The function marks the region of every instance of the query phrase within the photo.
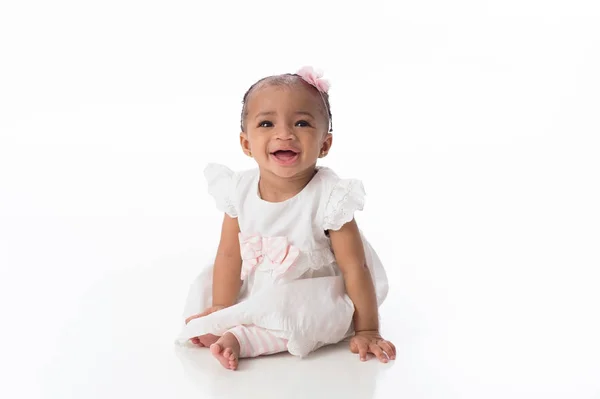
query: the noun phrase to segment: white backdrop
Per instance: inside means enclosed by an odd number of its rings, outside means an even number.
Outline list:
[[[218,2],[121,0],[97,2],[65,1],[13,1],[0,4],[0,298],[3,389],[30,397],[49,395],[44,378],[56,363],[78,315],[87,311],[85,299],[99,282],[119,276],[157,275],[156,294],[165,297],[160,314],[168,318],[151,322],[174,334],[188,282],[213,253],[221,217],[207,193],[201,170],[207,162],[221,162],[235,169],[253,166],[237,146],[242,95],[255,80],[270,74],[292,72],[306,64],[322,68],[330,80],[335,145],[323,164],[334,168],[341,176],[362,178],[369,198],[357,220],[385,262],[391,283],[391,302],[382,311],[382,320],[395,320],[395,343],[407,342],[403,370],[418,370],[425,392],[399,377],[398,390],[419,397],[493,397],[492,393],[600,398],[600,375],[600,210],[600,12],[594,1],[537,1],[303,2],[259,1]],[[125,328],[115,322],[103,331],[109,343]],[[134,296],[140,287],[133,283],[119,292]]]

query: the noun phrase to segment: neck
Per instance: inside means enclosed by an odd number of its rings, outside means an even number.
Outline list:
[[[261,169],[259,183],[258,187],[260,196],[263,200],[270,202],[281,202],[293,197],[299,193],[310,181],[317,171],[315,166],[292,177],[286,178],[279,177],[271,172]]]

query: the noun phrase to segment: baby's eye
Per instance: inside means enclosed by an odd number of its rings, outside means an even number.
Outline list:
[[[271,127],[273,126],[272,122],[268,121],[261,121],[258,126],[261,127]]]
[[[296,122],[296,126],[303,127],[307,127],[311,125],[307,122],[308,121],[303,120]]]

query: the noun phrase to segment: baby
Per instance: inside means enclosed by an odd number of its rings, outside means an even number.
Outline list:
[[[236,173],[223,165],[209,164],[205,170],[209,192],[215,199],[217,208],[224,213],[218,250],[214,262],[201,273],[191,286],[184,313],[185,324],[178,341],[208,348],[214,356],[226,369],[237,370],[239,359],[287,351],[302,357],[321,347],[350,338],[350,349],[364,361],[370,352],[383,362],[395,358],[395,346],[380,335],[378,309],[388,293],[387,276],[378,256],[357,226],[353,213],[363,209],[365,192],[360,180],[339,178],[329,167],[317,166],[317,159],[326,157],[332,146],[332,122],[327,81],[309,66],[295,73],[266,77],[253,84],[243,97],[240,140],[242,151],[256,162],[257,168]]]

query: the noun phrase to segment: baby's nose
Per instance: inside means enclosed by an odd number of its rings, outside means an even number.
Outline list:
[[[281,126],[277,129],[276,133],[276,137],[280,139],[289,139],[293,138],[294,134],[293,129],[288,126]]]

